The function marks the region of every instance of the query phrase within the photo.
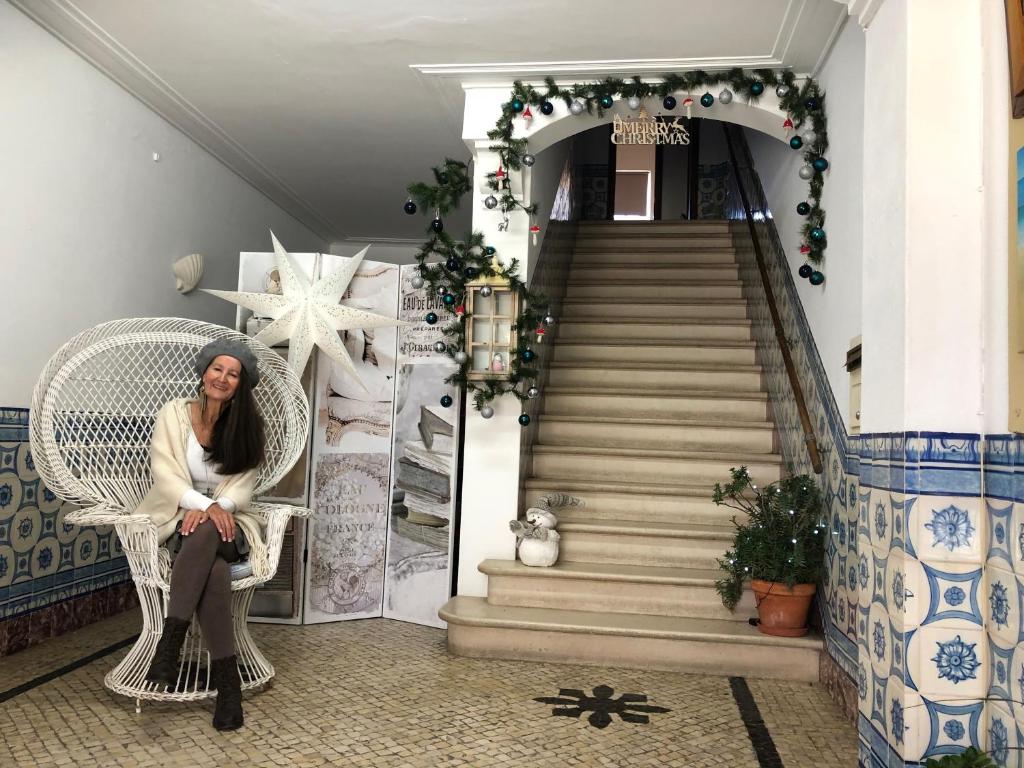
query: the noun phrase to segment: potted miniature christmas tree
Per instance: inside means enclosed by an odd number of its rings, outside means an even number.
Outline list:
[[[761,488],[753,483],[746,467],[731,469],[732,479],[727,485],[716,484],[713,499],[715,503],[733,508],[743,515],[732,517],[736,531],[732,548],[718,562],[727,575],[715,584],[724,604],[730,611],[736,607],[748,579],[755,594],[759,617],[758,629],[767,634],[796,637],[806,634],[808,613],[823,567],[826,534],[820,493],[814,479],[807,475],[791,477]]]

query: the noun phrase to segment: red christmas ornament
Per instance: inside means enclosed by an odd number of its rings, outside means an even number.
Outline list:
[[[692,119],[692,107],[694,102],[691,97],[686,97],[683,102],[683,105],[686,110],[687,117]]]
[[[495,175],[495,178],[500,180],[505,178],[505,173],[501,165],[500,167],[500,164]]]
[[[534,246],[537,245],[537,235],[541,230],[540,226],[535,224],[531,225],[529,230],[531,234],[532,238],[532,243]]]
[[[455,310],[455,313],[457,316],[461,316],[465,314],[465,306],[460,304]]]
[[[788,116],[783,123],[783,127],[786,131],[787,135],[794,127],[794,123]]]
[[[536,339],[536,343],[542,343],[543,339],[547,332],[547,330],[542,326],[535,329]]]
[[[800,253],[805,255],[811,253],[811,247],[805,244],[800,246]]]
[[[523,118],[528,121],[533,119],[533,115],[531,110],[529,106],[527,106],[522,114]]]

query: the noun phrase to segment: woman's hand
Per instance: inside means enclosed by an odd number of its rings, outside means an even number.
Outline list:
[[[192,509],[187,511],[183,519],[181,530],[182,535],[186,536],[192,533],[197,527],[208,519],[207,513],[198,509]]]
[[[217,528],[224,542],[233,541],[235,534],[235,523],[233,515],[225,510],[219,504],[215,503],[208,507],[206,514]]]

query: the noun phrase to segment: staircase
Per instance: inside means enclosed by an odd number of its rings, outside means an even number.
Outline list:
[[[553,490],[583,497],[586,507],[559,511],[560,561],[551,568],[528,568],[517,561],[485,560],[478,568],[489,577],[487,598],[456,596],[442,608],[452,652],[465,656],[528,659],[817,681],[820,637],[778,638],[762,634],[747,622],[756,613],[749,589],[734,613],[724,609],[713,585],[720,575],[716,562],[732,541],[731,511],[710,501],[713,483],[728,479],[730,468],[744,464],[763,485],[780,478],[781,465],[727,222],[703,222],[581,223],[526,490],[528,502]]]

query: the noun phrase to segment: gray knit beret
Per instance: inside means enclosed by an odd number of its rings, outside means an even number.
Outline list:
[[[216,357],[223,355],[230,356],[238,360],[246,372],[251,386],[255,387],[260,380],[260,375],[256,356],[244,342],[231,339],[223,338],[212,341],[206,345],[197,353],[196,362],[196,371],[201,377]]]

